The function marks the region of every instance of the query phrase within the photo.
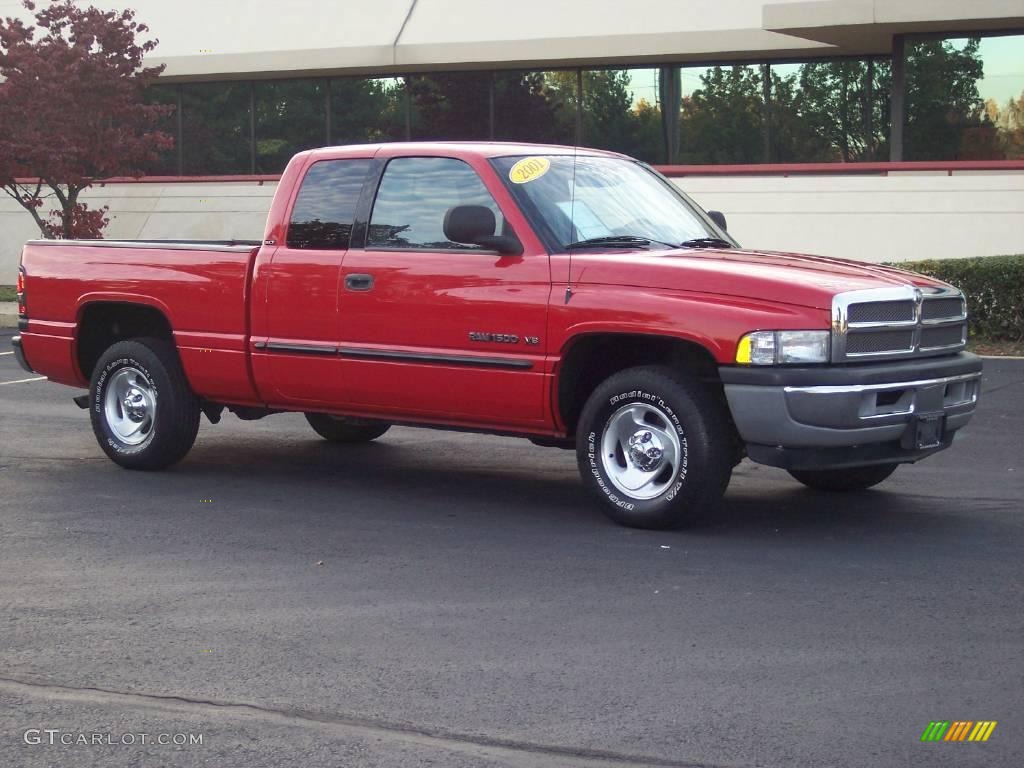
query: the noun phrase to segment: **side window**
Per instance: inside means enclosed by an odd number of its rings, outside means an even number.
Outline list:
[[[387,166],[378,190],[371,217],[366,247],[390,248],[482,250],[481,246],[450,242],[444,235],[443,226],[445,215],[450,208],[461,205],[483,205],[495,212],[496,234],[503,232],[504,224],[500,210],[476,172],[463,161],[451,158],[407,157],[392,159]]]
[[[369,159],[319,161],[310,167],[303,180],[293,209],[287,233],[287,246],[291,248],[344,250],[348,248],[356,206],[371,163]]]

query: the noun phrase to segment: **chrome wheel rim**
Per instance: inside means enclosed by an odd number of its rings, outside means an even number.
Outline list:
[[[152,435],[156,410],[156,392],[148,377],[139,369],[132,367],[124,367],[113,374],[107,386],[104,398],[104,414],[107,425],[115,437],[124,444],[133,446],[141,444]]]
[[[618,409],[607,421],[602,437],[602,466],[609,479],[618,491],[634,499],[643,500],[653,499],[668,490],[679,474],[681,464],[685,458],[679,436],[668,416],[657,407],[641,403],[633,403]]]

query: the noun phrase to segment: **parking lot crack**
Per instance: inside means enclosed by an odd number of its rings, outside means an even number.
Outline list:
[[[727,768],[724,765],[557,745],[451,732],[445,730],[364,718],[350,715],[322,713],[296,708],[276,708],[249,702],[234,702],[202,697],[132,692],[89,686],[71,686],[36,680],[0,676],[0,691],[13,695],[34,696],[73,703],[151,710],[195,716],[223,717],[324,730],[338,737],[368,737],[445,750],[529,768],[573,767],[588,768],[607,766],[614,768]]]
[[[981,394],[988,395],[1000,391],[1009,387],[1024,384],[1024,379],[1022,379],[1005,383],[990,389],[983,389]]]

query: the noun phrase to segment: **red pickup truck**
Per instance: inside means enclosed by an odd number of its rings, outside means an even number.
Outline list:
[[[158,469],[183,459],[196,438],[201,413],[216,424],[225,408],[246,420],[284,411],[304,412],[313,430],[330,441],[357,442],[378,439],[393,423],[490,432],[528,438],[543,446],[575,447],[582,479],[616,522],[639,527],[669,527],[719,500],[741,458],[787,469],[799,482],[824,490],[860,490],[882,482],[895,468],[948,447],[975,410],[982,362],[964,350],[967,328],[965,297],[949,285],[897,269],[802,255],[744,250],[728,235],[722,214],[706,213],[652,168],[622,155],[578,148],[500,143],[396,143],[319,149],[300,153],[289,163],[275,194],[262,242],[31,241],[24,248],[19,276],[20,332],[14,344],[21,365],[63,384],[90,388],[81,398],[102,450],[123,468]]]

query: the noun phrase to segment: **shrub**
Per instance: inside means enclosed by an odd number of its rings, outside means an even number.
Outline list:
[[[994,340],[1024,341],[1024,255],[1002,256],[904,262],[891,265],[948,282],[966,293],[970,318],[971,336]]]

